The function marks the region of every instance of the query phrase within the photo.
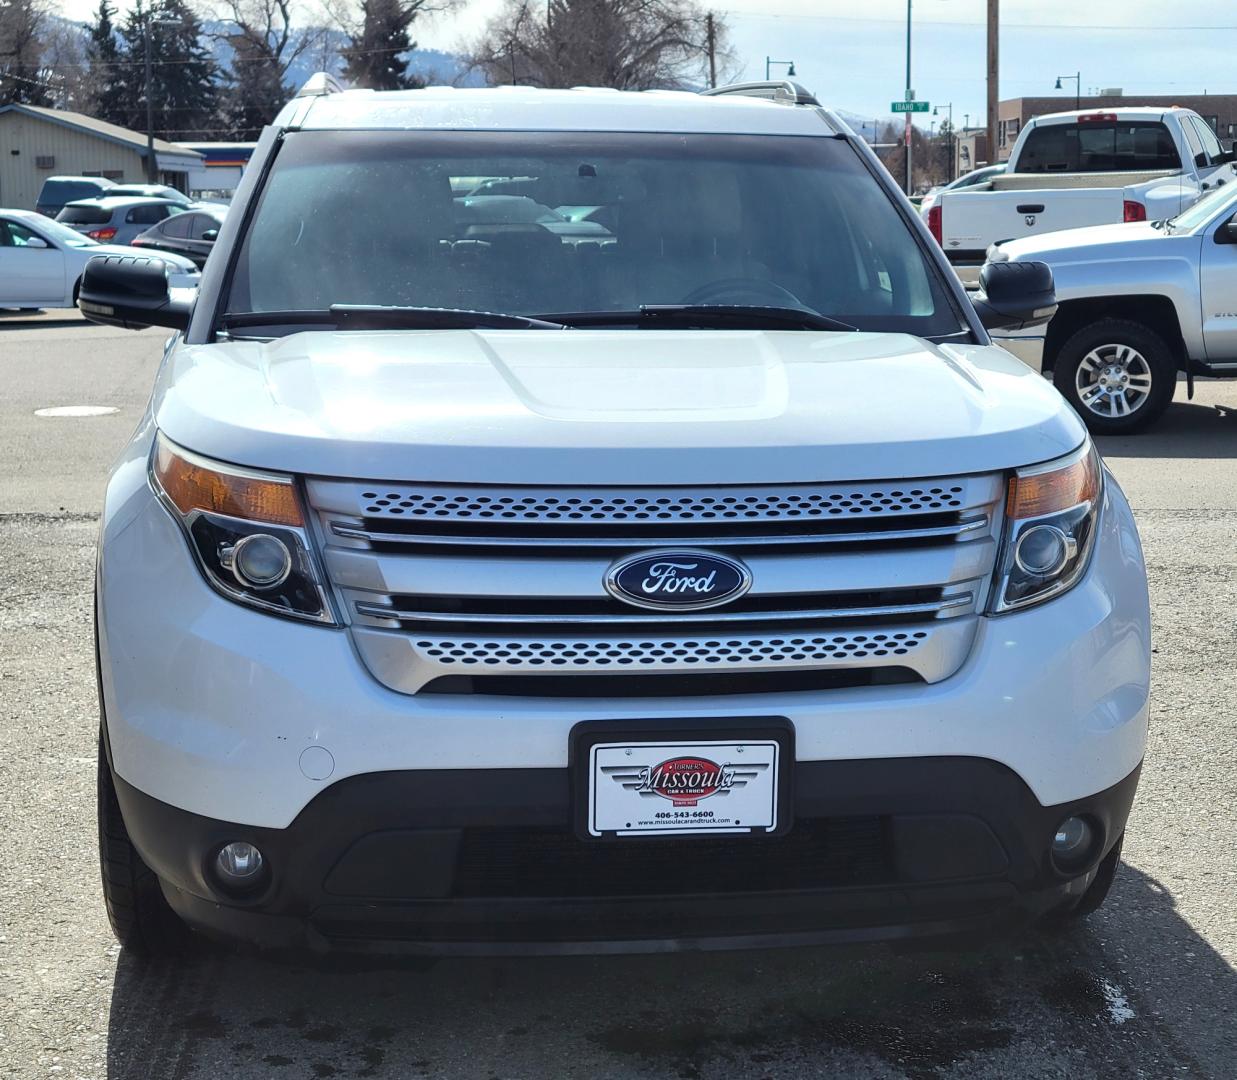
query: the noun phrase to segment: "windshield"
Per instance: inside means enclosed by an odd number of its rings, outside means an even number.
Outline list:
[[[842,140],[823,137],[649,134],[429,132],[301,132],[288,135],[271,172],[238,259],[226,311],[236,313],[322,310],[335,305],[393,305],[467,309],[525,315],[630,311],[646,305],[704,304],[803,307],[863,329],[900,330],[926,336],[956,333],[964,329],[935,270],[911,229],[855,151]]]
[[[1180,214],[1169,220],[1173,232],[1187,233],[1207,223],[1227,205],[1237,202],[1237,187],[1227,186],[1217,187]]]
[[[40,218],[37,226],[45,235],[49,239],[58,244],[71,247],[81,247],[96,246],[96,241],[57,221]]]

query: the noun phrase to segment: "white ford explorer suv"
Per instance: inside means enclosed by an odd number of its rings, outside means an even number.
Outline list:
[[[102,710],[99,781],[103,889],[118,938],[136,951],[174,950],[186,927],[277,951],[517,952],[647,950],[969,935],[1095,909],[1111,884],[1145,749],[1150,647],[1145,569],[1131,513],[1074,412],[1045,380],[990,342],[985,328],[1042,322],[1054,308],[1050,273],[1039,263],[992,265],[972,306],[922,224],[863,142],[796,86],[756,84],[707,95],[513,89],[327,93],[296,98],[262,137],[195,295],[169,288],[161,260],[105,257],[89,264],[79,304],[97,322],[175,327],[148,410],[109,480],[98,561],[97,634]]]

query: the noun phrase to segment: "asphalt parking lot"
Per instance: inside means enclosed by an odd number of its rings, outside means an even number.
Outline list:
[[[1156,647],[1151,744],[1116,886],[1107,906],[1084,927],[1054,936],[1035,933],[966,953],[811,950],[649,958],[442,962],[429,970],[284,967],[202,946],[176,969],[148,969],[121,955],[106,925],[97,883],[94,813],[96,711],[90,621],[94,532],[107,465],[141,415],[166,334],[95,328],[72,316],[0,317],[0,695],[6,743],[0,761],[0,1075],[21,1078],[188,1080],[266,1077],[623,1077],[1088,1078],[1237,1077],[1237,542],[1237,417],[1215,407],[1237,401],[1237,382],[1201,384],[1193,404],[1179,399],[1153,433],[1101,446],[1137,511],[1150,569]],[[116,409],[98,416],[37,416],[35,410],[81,404]]]

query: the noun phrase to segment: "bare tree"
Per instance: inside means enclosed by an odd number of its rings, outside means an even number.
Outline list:
[[[305,52],[317,48],[323,31],[293,28],[294,0],[226,0],[219,17],[229,28],[216,36],[232,47],[232,58],[223,97],[222,110],[225,122],[238,140],[256,139],[262,127],[271,121],[291,94],[285,82],[289,67]]]
[[[59,109],[97,115],[97,89],[91,77],[88,49],[89,40],[79,26],[62,19],[48,21],[43,38],[42,60],[52,105]]]
[[[51,88],[46,80],[42,57],[48,20],[46,11],[41,0],[0,0],[0,105],[14,102],[38,105],[51,105]]]
[[[708,85],[711,44],[716,68],[726,74],[736,67],[724,19],[714,12],[710,34],[707,11],[694,0],[551,0],[544,5],[526,0],[509,0],[468,51],[471,68],[482,71],[491,84],[515,83],[545,87],[604,86],[622,89],[685,88]]]

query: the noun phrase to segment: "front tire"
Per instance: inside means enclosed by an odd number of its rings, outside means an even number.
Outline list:
[[[189,934],[188,928],[176,915],[163,895],[157,879],[133,846],[123,820],[101,734],[98,749],[98,833],[102,886],[108,918],[116,938],[125,949],[140,956],[155,959],[178,955],[184,950]]]
[[[1178,364],[1172,349],[1159,334],[1142,324],[1129,320],[1106,318],[1081,330],[1067,340],[1056,357],[1053,369],[1054,383],[1095,435],[1124,435],[1141,431],[1158,419],[1173,400]]]

